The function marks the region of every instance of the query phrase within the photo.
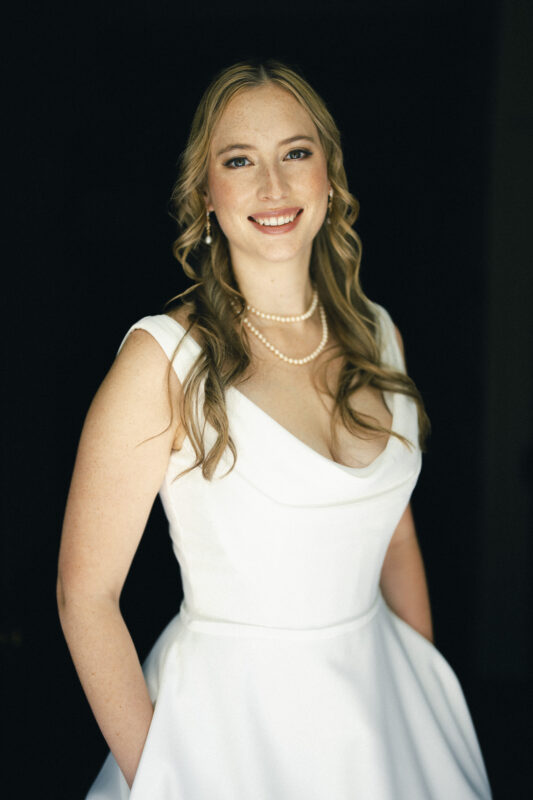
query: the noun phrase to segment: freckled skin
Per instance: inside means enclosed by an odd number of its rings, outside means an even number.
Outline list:
[[[214,130],[208,170],[207,209],[215,212],[217,222],[227,238],[234,270],[237,276],[270,267],[273,276],[281,265],[300,273],[308,269],[313,239],[324,222],[330,186],[325,155],[320,144],[316,127],[309,114],[290,93],[276,86],[270,85],[241,92],[231,100]],[[295,229],[281,235],[269,236],[257,230],[247,217],[256,213],[287,207],[304,208]],[[232,143],[252,144],[255,149],[242,148],[217,156],[219,150]],[[297,135],[312,136],[315,143],[303,140],[281,145],[281,141]],[[224,165],[236,158],[233,168]],[[310,150],[312,155],[306,157],[302,150]]]

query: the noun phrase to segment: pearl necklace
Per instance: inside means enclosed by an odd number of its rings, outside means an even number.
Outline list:
[[[293,358],[284,354],[271,343],[264,336],[249,320],[245,315],[243,321],[254,335],[273,353],[282,360],[293,365],[304,365],[317,357],[323,350],[326,345],[328,338],[328,328],[325,310],[320,303],[319,310],[322,326],[322,338],[317,348],[307,356],[300,358]],[[277,315],[270,315],[265,318],[275,319]],[[282,321],[294,321],[286,317]]]
[[[318,302],[318,292],[314,288],[313,292],[311,304],[307,311],[300,315],[286,316],[271,314],[263,312],[248,304],[246,305],[246,309],[253,314],[263,319],[283,323],[295,323],[303,321],[311,317],[316,309]]]

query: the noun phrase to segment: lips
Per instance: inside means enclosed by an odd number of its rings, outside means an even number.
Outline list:
[[[287,232],[293,230],[299,222],[300,217],[304,209],[297,207],[291,207],[289,208],[284,208],[263,212],[259,212],[248,217],[248,220],[260,231],[267,234],[278,234]]]

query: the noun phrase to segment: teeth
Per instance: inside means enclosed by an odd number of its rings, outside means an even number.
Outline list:
[[[297,214],[284,216],[274,217],[258,219],[253,218],[255,221],[264,226],[277,226],[285,224],[292,222],[296,218]]]

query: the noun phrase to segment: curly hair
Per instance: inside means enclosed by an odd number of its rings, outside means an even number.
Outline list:
[[[359,203],[349,191],[343,161],[340,133],[324,102],[297,70],[274,60],[262,63],[238,63],[221,71],[207,88],[195,113],[186,147],[179,159],[179,174],[171,195],[170,212],[178,224],[179,234],[173,245],[173,253],[193,285],[169,300],[164,307],[180,300],[189,309],[187,333],[194,329],[200,334],[202,349],[184,381],[180,410],[184,427],[195,453],[195,462],[180,475],[200,466],[205,479],[211,479],[222,454],[229,447],[235,464],[237,453],[229,431],[225,391],[241,378],[251,363],[251,351],[242,319],[246,303],[234,277],[227,240],[219,226],[213,223],[211,246],[203,242],[206,213],[205,196],[209,155],[213,131],[229,102],[237,93],[272,84],[288,92],[306,109],[314,123],[326,158],[328,178],[333,189],[333,199],[328,223],[322,225],[313,242],[309,276],[316,287],[338,345],[332,358],[344,356],[335,393],[331,393],[334,403],[331,425],[332,441],[336,441],[336,423],[339,418],[347,429],[355,434],[389,434],[412,446],[401,434],[384,427],[371,417],[354,410],[348,402],[355,391],[366,386],[410,396],[418,406],[419,444],[423,448],[430,426],[421,396],[412,379],[402,372],[390,369],[381,363],[378,324],[373,306],[363,293],[359,278],[362,250],[360,238],[352,226],[358,217]],[[217,433],[214,443],[206,453],[203,431],[206,423]],[[203,420],[199,414],[199,397],[203,397]]]

